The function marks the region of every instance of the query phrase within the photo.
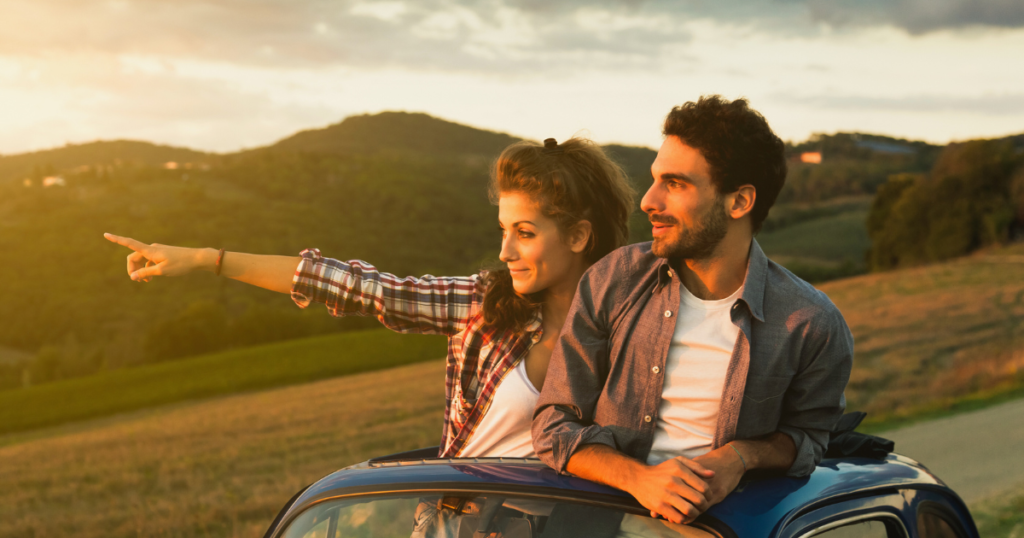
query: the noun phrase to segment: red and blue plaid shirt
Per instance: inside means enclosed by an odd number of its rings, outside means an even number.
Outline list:
[[[318,249],[306,249],[301,254],[302,258],[293,280],[291,297],[303,309],[313,302],[325,304],[332,316],[375,315],[386,328],[402,333],[443,334],[448,336],[446,379],[446,409],[439,457],[456,457],[466,445],[489,407],[498,384],[542,336],[540,309],[524,332],[501,331],[485,326],[482,308],[486,273],[465,277],[435,277],[430,275],[401,278],[377,270],[374,266],[359,260],[345,262],[322,257]]]

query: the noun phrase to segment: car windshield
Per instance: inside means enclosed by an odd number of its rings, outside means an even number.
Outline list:
[[[460,494],[425,496],[418,495],[359,497],[324,502],[310,507],[289,525],[284,536],[290,538],[469,538],[475,537],[516,538],[679,537],[708,537],[717,536],[698,526],[683,526],[610,508],[566,501],[495,495],[472,495]]]

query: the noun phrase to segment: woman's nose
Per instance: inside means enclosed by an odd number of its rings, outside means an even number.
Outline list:
[[[515,250],[514,239],[511,234],[502,239],[502,246],[499,257],[500,261],[507,263],[518,259],[517,251]]]

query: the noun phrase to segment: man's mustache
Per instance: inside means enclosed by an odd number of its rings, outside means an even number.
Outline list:
[[[648,217],[649,221],[653,224],[667,224],[671,225],[678,224],[678,221],[674,218],[670,216],[654,215],[649,215]]]

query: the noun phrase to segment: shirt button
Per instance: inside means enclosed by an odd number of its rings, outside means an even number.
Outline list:
[[[667,272],[667,276],[671,278],[672,276],[673,278],[673,272],[672,270],[668,270]]]
[[[652,372],[656,374],[658,374],[660,371],[660,367],[656,366],[655,365],[652,369]]]
[[[650,415],[646,415],[644,418],[644,421],[648,423],[649,423],[652,421],[652,417]]]
[[[667,318],[671,317],[672,315],[672,314],[671,310],[667,310],[664,312],[664,316]]]

